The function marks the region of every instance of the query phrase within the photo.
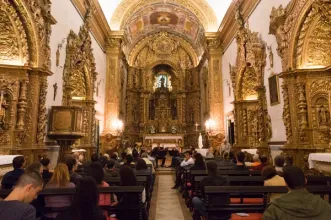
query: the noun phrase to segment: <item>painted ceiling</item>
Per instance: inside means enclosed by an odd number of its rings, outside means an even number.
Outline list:
[[[150,6],[153,4],[168,8],[172,6],[176,6],[186,13],[189,11],[196,17],[194,22],[199,21],[205,31],[210,32],[217,31],[227,10],[233,0],[98,0],[101,6],[112,30],[122,30],[126,29],[128,25],[132,24],[132,19],[147,8],[153,10]],[[181,17],[181,13],[175,13],[167,14],[165,13],[162,18],[157,18],[161,14],[150,14],[149,20],[151,24],[158,22],[160,25],[163,21],[163,26],[172,25],[177,22],[182,22]],[[184,22],[189,29],[194,28],[191,24]],[[161,12],[158,8],[156,11],[160,13]]]

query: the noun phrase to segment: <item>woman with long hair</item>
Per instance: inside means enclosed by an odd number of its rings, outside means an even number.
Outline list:
[[[99,198],[98,189],[96,181],[91,177],[83,177],[77,184],[71,207],[65,212],[58,215],[56,220],[106,220],[106,217],[102,214],[102,210],[98,207]]]
[[[286,186],[286,184],[284,178],[278,175],[276,170],[274,166],[268,165],[262,169],[261,176],[265,177],[264,178],[264,186]],[[277,198],[283,194],[271,193],[269,196],[270,201],[271,201]]]
[[[196,153],[198,154],[195,154],[194,159],[195,160],[194,165],[189,169],[192,170],[206,170],[206,166],[202,155],[200,153]]]
[[[75,186],[76,185],[71,182],[70,183],[70,178],[68,169],[67,165],[63,164],[64,163],[60,163],[55,167],[54,172],[50,180],[45,187],[46,188],[74,188]],[[69,207],[71,204],[71,196],[68,196],[62,195],[60,196],[46,196],[45,199],[45,203],[46,207]],[[53,219],[59,214],[57,213],[49,213],[45,214],[46,219]]]

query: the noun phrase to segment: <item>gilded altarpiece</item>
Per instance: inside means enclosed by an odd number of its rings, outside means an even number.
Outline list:
[[[278,46],[277,51],[282,60],[283,72],[279,76],[284,79],[282,87],[284,100],[283,119],[286,128],[287,142],[283,148],[284,153],[291,154],[294,158],[295,163],[304,169],[308,169],[308,165],[307,161],[309,153],[326,151],[330,152],[331,148],[331,122],[330,118],[331,106],[331,67],[331,0],[317,0],[313,1],[297,0],[293,0],[285,7],[273,8],[271,14],[270,29],[270,33],[276,36]]]
[[[19,0],[15,1],[1,0],[0,3],[0,154],[21,154],[27,156],[29,163],[36,160],[37,156],[45,152],[44,143],[46,132],[47,111],[45,106],[47,89],[47,76],[51,75],[50,68],[50,43],[51,26],[55,21],[50,13],[51,1],[33,0]]]
[[[267,110],[266,95],[266,90],[264,84],[264,71],[266,63],[266,44],[259,36],[257,32],[253,32],[243,25],[244,23],[240,16],[236,18],[239,24],[239,31],[236,37],[238,47],[237,50],[236,66],[230,66],[230,73],[235,100],[234,101],[235,135],[235,140],[234,149],[238,150],[248,148],[257,148],[260,153],[270,157],[270,150],[268,143],[272,135],[270,117]]]
[[[94,58],[90,33],[90,24],[92,5],[89,5],[84,19],[84,23],[78,34],[75,33],[71,30],[67,38],[66,55],[63,77],[63,95],[62,104],[65,106],[77,106],[82,107],[83,127],[84,137],[83,137],[75,142],[74,147],[86,149],[88,153],[88,157],[95,149],[96,145],[95,128],[96,130],[96,121],[95,116],[96,112],[94,107],[95,105],[94,95],[95,89],[95,85],[97,77],[96,66]]]

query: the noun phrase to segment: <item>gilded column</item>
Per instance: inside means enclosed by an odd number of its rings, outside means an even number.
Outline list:
[[[115,34],[109,38],[107,42],[106,52],[107,58],[107,63],[106,86],[105,109],[105,118],[104,129],[103,134],[110,133],[116,136],[116,128],[113,127],[113,122],[119,118],[120,102],[120,98],[121,96],[118,82],[120,78],[120,68],[122,49],[121,51],[122,38],[122,34],[115,35]]]
[[[222,63],[222,50],[220,41],[219,37],[219,33],[207,33],[206,35],[208,42],[209,52],[210,56],[209,61],[209,75],[208,79],[210,88],[209,87],[210,95],[210,119],[214,120],[215,124],[214,133],[216,134],[220,133],[225,134],[224,123],[223,100],[223,88],[221,67]]]
[[[24,116],[26,112],[27,102],[27,83],[29,83],[25,80],[21,82],[20,93],[18,107],[18,111],[16,127],[19,130],[23,130],[24,128]]]

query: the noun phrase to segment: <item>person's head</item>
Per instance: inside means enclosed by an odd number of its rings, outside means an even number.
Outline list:
[[[137,185],[137,181],[136,177],[132,168],[128,166],[122,166],[120,170],[120,177],[121,185],[124,186],[133,186]]]
[[[77,152],[74,152],[72,155],[72,157],[78,161],[79,159],[79,155],[81,155]]]
[[[284,156],[282,155],[277,155],[274,159],[274,165],[277,167],[283,167],[284,165],[284,161],[285,163],[284,158]]]
[[[38,172],[32,171],[27,171],[20,177],[15,186],[14,189],[8,197],[12,199],[12,200],[16,200],[20,201],[24,203],[30,203],[35,199],[36,199],[38,194],[43,188],[43,180],[41,176]]]
[[[99,162],[102,166],[104,169],[106,167],[107,163],[108,160],[106,156],[102,156],[99,158]]]
[[[229,153],[229,160],[233,160],[235,156],[234,157],[234,153],[235,152],[231,151]]]
[[[95,153],[91,155],[91,161],[93,162],[97,162],[99,158],[98,154],[96,153]]]
[[[186,151],[184,154],[186,160],[190,159],[192,155],[192,151]]]
[[[201,167],[201,168],[205,167],[205,162],[204,164],[203,156],[199,153],[197,153],[197,155],[196,153],[194,157],[195,161],[195,166]]]
[[[147,170],[148,168],[146,163],[145,160],[141,159],[138,159],[137,163],[136,164],[136,170]]]
[[[260,158],[261,163],[264,164],[268,164],[268,157],[266,155],[262,155]]]
[[[239,154],[238,152],[236,156],[237,162],[238,163],[244,163],[245,161],[245,153],[243,152],[239,152]]]
[[[224,145],[226,145],[227,144],[227,140],[224,140]]]
[[[292,166],[293,164],[293,157],[290,155],[285,155],[284,160],[284,166]]]
[[[107,161],[107,166],[106,164],[107,168],[108,169],[113,169],[115,165],[116,161],[115,163],[115,160],[111,159]]]
[[[41,175],[43,171],[43,167],[41,163],[40,162],[36,162],[31,164],[26,168],[26,171],[34,171],[40,173]]]
[[[274,166],[268,165],[266,166],[262,169],[261,174],[264,178],[266,180],[273,178],[276,174],[277,176],[277,172]]]
[[[226,160],[230,159],[229,158],[229,154],[230,153],[226,152],[223,154],[223,158]]]
[[[305,188],[306,182],[306,180],[303,172],[300,168],[293,166],[285,166],[283,169],[284,177],[287,187],[291,190],[300,189]]]
[[[102,165],[98,162],[95,162],[93,163],[89,166],[87,174],[89,175],[87,176],[90,176],[95,179],[95,180],[98,185],[102,184],[102,183],[104,179],[104,173]]]
[[[59,187],[63,187],[67,186],[70,180],[70,177],[68,167],[66,164],[60,163],[58,164],[57,164],[55,168],[52,176],[48,184],[55,184]]]
[[[247,152],[244,152],[245,158],[245,162],[253,162],[253,155]]]
[[[24,166],[26,161],[24,157],[25,156],[18,156],[14,158],[12,162],[12,164],[14,169],[22,169]]]
[[[77,161],[73,158],[69,158],[68,160],[67,158],[66,164],[68,168],[69,172],[75,172],[77,170],[78,166]]]
[[[44,169],[49,169],[50,160],[47,158],[42,158],[40,162],[42,165]]]
[[[113,153],[112,155],[111,153],[111,159],[116,160],[118,159],[118,154],[117,153]]]
[[[145,152],[141,154],[141,157],[144,158],[148,158],[148,154]]]
[[[253,162],[259,162],[260,160],[260,158],[258,154],[254,154],[253,157]]]
[[[95,214],[95,210],[98,210],[98,206],[99,198],[98,188],[95,180],[91,177],[87,176],[80,179],[78,183],[75,188],[75,192],[73,196],[72,203],[72,216],[74,220],[79,219],[93,219],[93,215]]]
[[[217,175],[217,163],[214,161],[208,161],[206,164],[207,169],[208,171],[208,175],[213,175],[213,176]]]
[[[125,158],[126,164],[131,164],[134,160],[133,156],[131,154],[127,154]]]
[[[108,161],[110,159],[110,155],[106,153],[102,155],[107,158]]]
[[[79,156],[79,162],[83,162],[84,160],[84,156],[85,155],[81,154]]]
[[[125,157],[126,157],[127,153],[125,151],[121,153],[121,157],[123,161]]]

